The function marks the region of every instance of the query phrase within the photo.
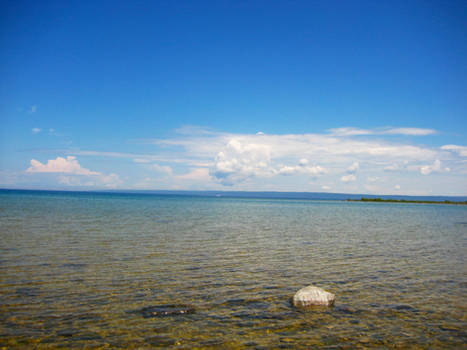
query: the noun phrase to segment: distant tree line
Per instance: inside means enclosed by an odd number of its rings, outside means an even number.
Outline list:
[[[347,199],[347,201],[355,201],[360,202],[358,201],[367,202],[380,202],[401,203],[418,203],[437,204],[452,204],[467,205],[467,201],[451,201],[447,200],[443,201],[439,201],[417,200],[391,199],[373,198],[369,198],[361,197],[361,199]]]

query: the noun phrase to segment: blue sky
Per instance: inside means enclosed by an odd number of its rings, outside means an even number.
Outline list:
[[[85,189],[186,189],[307,191],[386,194],[467,195],[467,3],[463,1],[182,1],[171,2],[117,1],[14,1],[1,3],[0,14],[0,188]]]

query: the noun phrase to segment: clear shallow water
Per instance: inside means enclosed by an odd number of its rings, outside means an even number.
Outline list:
[[[154,347],[184,349],[199,348],[227,349],[238,348],[274,349],[279,348],[463,348],[467,342],[467,271],[465,262],[467,243],[467,206],[284,200],[209,198],[145,195],[0,192],[0,345],[9,348],[150,348]],[[338,295],[334,308],[318,308],[305,312],[293,308],[289,300],[297,290],[309,284],[314,284]],[[146,317],[139,311],[146,307],[166,304],[184,304],[194,308],[193,314]]]

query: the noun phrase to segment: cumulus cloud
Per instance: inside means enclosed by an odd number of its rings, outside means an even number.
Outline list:
[[[41,132],[43,130],[40,128],[32,128],[32,130],[31,130],[33,134],[36,134]]]
[[[244,181],[250,178],[266,178],[278,175],[305,175],[313,177],[325,174],[326,170],[321,166],[315,164],[310,166],[307,158],[302,158],[294,165],[275,164],[272,158],[279,158],[281,149],[277,143],[268,141],[266,134],[261,137],[266,139],[261,141],[251,137],[234,137],[230,139],[222,150],[216,154],[214,166],[210,169],[210,174],[221,183],[225,185],[232,185],[236,183]]]
[[[356,176],[352,174],[348,174],[350,175],[345,175],[341,177],[341,181],[344,183],[352,182],[356,180]]]
[[[232,138],[227,144],[223,150],[218,153],[215,159],[215,165],[211,171],[211,175],[218,179],[223,185],[231,185],[237,182],[242,181],[248,178],[257,176],[264,177],[273,175],[274,173],[270,165],[270,146],[252,142],[244,142],[240,139]]]
[[[74,156],[69,156],[66,158],[58,157],[54,160],[48,160],[47,164],[43,164],[33,158],[30,162],[31,166],[25,172],[32,173],[63,173],[79,175],[101,175],[101,173],[92,171],[86,168],[82,168]]]

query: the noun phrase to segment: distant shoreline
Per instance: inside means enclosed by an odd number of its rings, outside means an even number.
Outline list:
[[[467,205],[467,201],[451,201],[447,200],[443,201],[439,201],[419,200],[408,200],[400,199],[402,200],[394,199],[370,198],[367,198],[363,197],[360,199],[348,199],[345,201],[354,202],[379,202],[400,203],[407,203],[428,204],[444,204],[463,205]]]
[[[363,193],[358,194],[342,193],[318,192],[292,192],[270,191],[236,191],[214,190],[197,191],[193,190],[140,190],[118,189],[111,190],[99,189],[74,188],[70,189],[46,189],[0,188],[0,194],[7,193],[29,194],[78,195],[123,195],[121,196],[136,195],[181,196],[215,198],[273,199],[306,200],[343,201],[349,200],[361,201],[361,198],[372,199],[381,198],[381,200],[398,200],[404,202],[416,202],[435,203],[448,201],[456,204],[460,202],[467,202],[467,195],[459,196],[437,195],[426,196],[394,195],[375,195]]]

